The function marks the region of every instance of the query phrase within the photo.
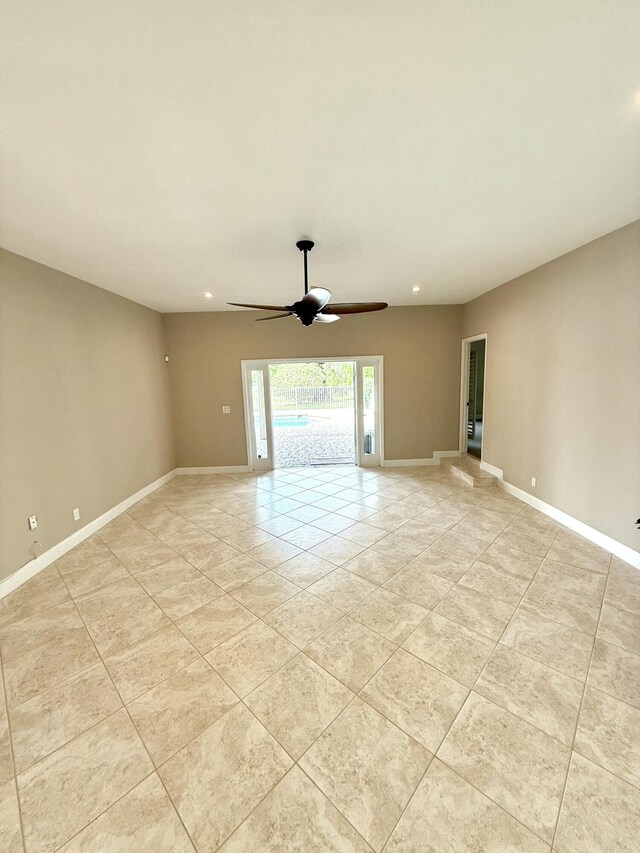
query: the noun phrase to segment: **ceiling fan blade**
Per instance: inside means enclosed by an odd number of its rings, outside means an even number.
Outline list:
[[[277,319],[293,316],[291,311],[285,313],[279,314],[263,318],[257,318],[255,322],[261,322],[261,321]]]
[[[323,288],[311,288],[307,294],[302,298],[301,302],[306,306],[313,307],[319,311],[328,303],[331,297],[331,292]]]
[[[336,321],[340,319],[340,317],[336,315],[329,315],[321,313],[318,313],[314,318],[313,322],[327,323],[331,323]]]
[[[326,306],[322,309],[322,313],[329,315],[335,315],[352,314],[377,311],[388,308],[388,303],[382,302],[364,302],[362,303],[334,303]]]
[[[287,310],[286,306],[259,305],[255,304],[235,303],[228,302],[227,304],[239,307],[244,307],[262,310],[281,311],[285,311]]]

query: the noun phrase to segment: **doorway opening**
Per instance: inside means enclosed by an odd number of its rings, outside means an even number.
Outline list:
[[[355,413],[355,366],[353,362],[315,362],[269,364],[269,374],[271,393],[271,413],[273,432],[274,464],[275,468],[347,464],[356,464]]]
[[[482,454],[484,431],[486,355],[486,334],[463,340],[462,362],[461,403],[461,433],[460,450],[482,461]]]
[[[339,465],[379,466],[383,458],[382,409],[382,356],[318,359],[286,359],[263,361],[243,361],[242,366],[248,458],[251,470],[261,470]]]

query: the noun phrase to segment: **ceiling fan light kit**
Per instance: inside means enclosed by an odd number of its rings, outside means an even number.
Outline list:
[[[338,303],[330,304],[331,292],[323,288],[308,288],[307,254],[314,246],[313,241],[304,239],[296,243],[297,248],[303,253],[304,261],[304,284],[305,294],[302,299],[288,306],[279,306],[237,303],[227,303],[234,306],[281,312],[273,316],[258,319],[257,321],[271,320],[293,316],[297,317],[304,326],[311,326],[314,322],[323,324],[332,323],[340,319],[340,315],[362,313],[382,310],[388,307],[388,303],[384,302],[352,303]]]

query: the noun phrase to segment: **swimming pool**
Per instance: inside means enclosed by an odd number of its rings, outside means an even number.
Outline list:
[[[274,427],[296,427],[305,426],[312,422],[318,422],[319,419],[313,418],[306,415],[299,416],[278,416],[274,417],[273,422]]]

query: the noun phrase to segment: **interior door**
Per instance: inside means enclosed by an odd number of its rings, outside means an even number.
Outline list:
[[[245,368],[245,384],[246,388],[245,401],[247,408],[247,421],[249,433],[250,465],[253,471],[273,469],[273,438],[272,434],[269,377],[268,364],[250,365]]]
[[[379,466],[382,457],[381,448],[382,439],[381,420],[382,413],[380,364],[378,360],[374,361],[359,360],[356,364],[356,409],[358,460],[359,465],[365,467]]]

